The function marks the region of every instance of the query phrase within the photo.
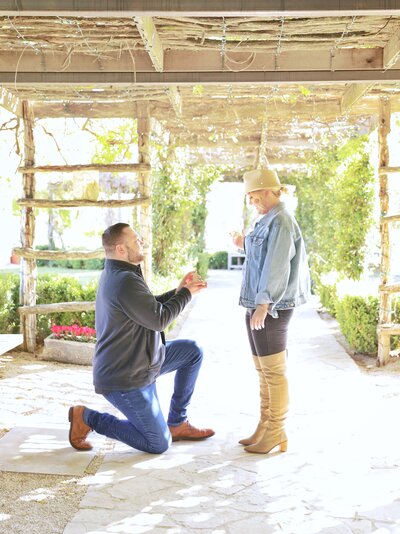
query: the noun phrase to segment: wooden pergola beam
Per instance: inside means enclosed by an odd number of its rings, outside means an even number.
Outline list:
[[[43,173],[58,172],[62,173],[81,172],[93,171],[100,172],[137,172],[144,173],[152,171],[150,165],[145,164],[131,163],[125,164],[111,163],[109,164],[90,164],[68,165],[28,166],[22,166],[18,168],[18,172],[28,174],[32,174],[41,172]]]
[[[400,31],[398,28],[392,35],[383,50],[383,67],[386,69],[390,68],[394,66],[398,60],[400,56]]]
[[[182,98],[181,94],[179,90],[176,86],[171,86],[166,89],[166,91],[169,99],[177,117],[181,117],[182,115]]]
[[[22,84],[35,84],[40,91],[40,85],[58,85],[63,87],[67,84],[73,86],[96,84],[100,89],[102,85],[112,85],[116,87],[139,85],[167,86],[205,84],[267,84],[319,83],[382,82],[400,82],[400,69],[384,70],[372,70],[312,71],[251,71],[229,72],[202,72],[198,71],[188,72],[40,72],[19,72],[17,79],[14,72],[0,72],[0,84],[16,87]]]
[[[12,252],[17,256],[32,259],[56,259],[69,260],[80,259],[84,260],[93,259],[104,258],[104,249],[100,249],[93,251],[77,251],[69,250],[71,251],[49,250],[38,250],[31,248],[15,247]]]
[[[21,100],[14,94],[8,90],[0,87],[0,106],[1,106],[8,111],[21,119],[23,117]]]
[[[397,214],[393,215],[388,215],[381,217],[381,222],[384,223],[399,222],[400,220],[400,214]]]
[[[134,18],[138,30],[140,34],[146,50],[148,53],[154,67],[157,72],[162,72],[164,69],[164,52],[161,40],[157,31],[152,17],[146,16],[138,16]]]
[[[378,173],[381,174],[387,174],[400,173],[400,167],[381,167],[378,169]],[[391,107],[392,111],[398,111],[394,108],[393,104]]]
[[[75,302],[60,303],[48,304],[44,304],[27,306],[23,306],[18,308],[18,312],[21,316],[41,314],[46,314],[66,312],[72,312],[95,311],[95,302],[81,301],[77,301]]]
[[[341,99],[340,106],[341,114],[345,114],[349,112],[350,108],[372,88],[376,84],[372,83],[362,83],[358,84],[350,84],[346,89]]]
[[[136,110],[134,104],[130,103],[116,102],[112,104],[108,102],[68,102],[66,105],[62,102],[57,103],[51,102],[36,102],[32,103],[34,112],[36,118],[66,117],[83,117],[96,118],[129,117],[136,116]],[[341,113],[339,100],[335,101],[309,102],[301,102],[293,104],[280,102],[275,106],[270,106],[268,113],[269,120],[281,119],[297,117],[306,117],[310,119],[317,116],[326,117],[337,117]],[[241,103],[241,112],[242,116],[253,116],[256,102],[251,103]],[[152,116],[160,117],[163,112],[158,104],[153,103]],[[369,109],[374,112],[378,109],[378,105],[370,103]],[[370,114],[364,110],[359,112],[360,115]],[[231,108],[234,109],[234,103]]]
[[[65,64],[65,52],[55,51],[43,51],[39,54],[31,50],[25,50],[22,56],[19,51],[3,51],[0,55],[0,72],[14,72],[17,81],[20,73],[27,72],[45,73],[50,72],[81,73],[88,72],[188,72],[236,71],[239,63],[241,71],[273,71],[332,70],[355,70],[384,69],[383,48],[353,48],[340,49],[335,53],[333,65],[330,51],[326,49],[283,50],[278,59],[273,51],[254,51],[251,61],[246,62],[249,58],[249,51],[230,51],[226,55],[222,66],[221,54],[219,50],[163,50],[161,41],[155,29],[145,31],[148,25],[139,26],[147,50],[111,52],[100,56],[94,60],[94,56],[78,51],[72,52],[68,59],[68,65]],[[138,17],[134,20],[143,20]],[[152,45],[147,43],[155,41]]]
[[[393,15],[400,15],[400,0],[394,0],[385,3],[379,0],[348,0],[344,2],[337,0],[327,0],[322,3],[314,0],[275,0],[268,2],[264,0],[231,0],[227,2],[211,2],[207,0],[179,0],[163,2],[156,0],[127,0],[123,2],[119,0],[82,0],[78,2],[74,0],[60,0],[55,3],[47,0],[0,0],[0,15],[13,16],[19,15],[30,16],[58,16],[115,17],[144,15],[177,17],[198,16],[248,16],[264,16],[275,17],[288,16],[311,17],[327,16],[382,15],[389,13]]]
[[[150,198],[146,196],[133,197],[135,198],[119,200],[100,200],[78,199],[71,200],[53,199],[52,200],[46,199],[37,199],[23,198],[18,200],[17,204],[22,207],[27,207],[31,208],[35,207],[40,208],[63,208],[86,207],[116,207],[114,208],[123,207],[127,207],[141,205],[146,205],[150,203]]]
[[[135,21],[139,32],[142,38],[145,48],[148,53],[154,68],[158,72],[164,72],[164,51],[162,42],[155,26],[153,18],[148,16],[143,16],[141,17],[135,17]],[[169,100],[177,116],[180,116],[182,112],[182,103],[181,96],[176,86],[170,86],[166,91]]]

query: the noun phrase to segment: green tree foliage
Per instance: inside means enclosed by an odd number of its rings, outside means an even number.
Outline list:
[[[153,239],[153,259],[155,271],[163,275],[174,273],[180,274],[181,269],[189,263],[196,264],[199,256],[204,251],[204,235],[207,212],[206,205],[206,196],[212,183],[219,177],[218,169],[214,166],[209,165],[190,167],[186,164],[184,151],[175,149],[171,144],[167,146],[159,141],[158,144],[154,143],[157,153],[156,157],[157,161],[156,170],[153,174],[152,205]]]
[[[133,148],[137,143],[138,137],[136,126],[136,121],[125,120],[111,129],[102,124],[101,131],[96,124],[96,131],[93,130],[94,126],[90,124],[86,125],[85,129],[91,132],[96,138],[98,142],[92,161],[94,163],[110,163],[119,162],[117,163],[129,162],[132,160]]]
[[[150,143],[150,155],[152,170],[152,220],[153,242],[153,262],[155,271],[163,276],[173,273],[180,274],[181,269],[190,263],[195,265],[205,246],[204,236],[207,213],[206,204],[206,196],[212,183],[219,177],[218,169],[211,165],[191,167],[187,165],[185,149],[177,149],[160,128],[152,128]],[[136,121],[124,122],[110,130],[100,132],[90,124],[85,127],[96,136],[98,144],[92,162],[97,163],[128,162],[132,160],[133,147],[137,142]],[[117,175],[112,174],[112,188],[106,192],[112,193],[122,189]],[[134,215],[134,225],[136,220]]]
[[[297,216],[302,229],[310,257],[314,280],[318,282],[320,274],[335,271],[352,279],[359,279],[363,269],[366,237],[372,221],[373,197],[373,184],[374,176],[367,150],[367,136],[350,139],[344,146],[327,146],[312,156],[308,174],[296,176],[294,181],[299,202]]]

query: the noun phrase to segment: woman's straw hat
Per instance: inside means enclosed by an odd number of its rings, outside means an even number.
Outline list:
[[[255,169],[244,173],[243,178],[245,189],[246,194],[253,191],[257,190],[266,189],[276,191],[280,190],[283,186],[280,182],[279,178],[276,172],[272,170],[266,169]]]

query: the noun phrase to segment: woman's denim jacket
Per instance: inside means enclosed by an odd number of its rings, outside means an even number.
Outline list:
[[[294,217],[285,209],[285,205],[281,202],[261,218],[253,230],[245,238],[245,247],[246,257],[243,268],[243,277],[239,304],[247,308],[255,309],[258,304],[270,304],[268,313],[274,318],[278,317],[277,310],[292,308],[304,303],[309,299],[310,291],[310,278],[305,248],[300,229]]]

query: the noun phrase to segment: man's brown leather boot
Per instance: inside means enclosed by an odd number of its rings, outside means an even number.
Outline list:
[[[84,422],[83,418],[84,406],[74,406],[69,409],[69,414],[68,418],[70,422],[69,441],[72,447],[74,447],[76,450],[83,451],[91,450],[93,447],[86,439],[87,436],[92,429]]]
[[[214,435],[216,433],[210,429],[199,429],[191,425],[188,421],[184,421],[184,422],[177,426],[169,426],[173,442],[183,440],[194,441],[206,439]]]

